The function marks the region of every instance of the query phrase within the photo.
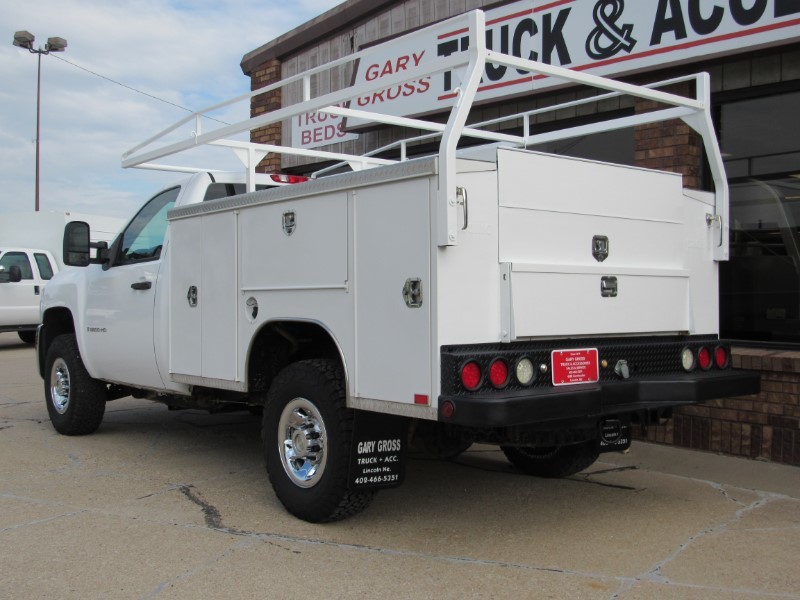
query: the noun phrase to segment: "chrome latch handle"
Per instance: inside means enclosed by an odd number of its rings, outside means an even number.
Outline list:
[[[466,230],[468,226],[468,198],[467,191],[465,187],[457,186],[456,191],[457,203],[464,206],[464,222],[462,230]]]
[[[716,247],[722,247],[723,241],[723,230],[722,219],[721,215],[712,215],[710,212],[705,215],[707,227],[711,228],[716,224],[719,228],[719,242]]]

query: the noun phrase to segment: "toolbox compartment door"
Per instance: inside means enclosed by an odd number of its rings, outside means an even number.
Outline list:
[[[690,331],[690,274],[687,268],[682,181],[680,175],[526,151],[499,149],[498,154],[499,188],[499,260],[506,265],[504,323],[509,338],[546,336],[678,332]]]

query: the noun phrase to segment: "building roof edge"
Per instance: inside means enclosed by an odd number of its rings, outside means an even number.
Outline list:
[[[240,63],[241,69],[245,75],[250,76],[255,69],[269,60],[290,54],[299,49],[365,18],[389,5],[395,4],[398,0],[347,0],[333,8],[254,50],[244,55]]]

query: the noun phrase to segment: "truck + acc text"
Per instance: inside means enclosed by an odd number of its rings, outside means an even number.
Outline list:
[[[152,197],[108,249],[101,244],[91,259],[87,227],[70,223],[65,232],[65,263],[85,266],[58,276],[45,288],[37,355],[52,423],[63,434],[89,434],[101,425],[106,401],[131,394],[179,407],[214,408],[231,403],[263,407],[262,436],[266,467],[276,495],[291,513],[312,523],[341,519],[364,509],[378,490],[402,483],[408,441],[413,434],[442,455],[454,456],[474,442],[497,444],[515,466],[528,474],[555,477],[573,474],[591,465],[601,452],[627,449],[633,424],[662,423],[676,406],[759,391],[758,375],[731,369],[730,346],[718,338],[718,262],[727,259],[727,185],[710,116],[708,75],[684,78],[696,87],[696,98],[627,84],[487,50],[483,12],[477,11],[431,26],[468,36],[470,50],[313,98],[309,81],[324,69],[369,56],[362,51],[259,90],[244,98],[292,84],[303,85],[305,102],[170,144],[158,136],[123,156],[123,166],[152,166],[151,161],[206,143],[234,148],[246,163],[245,193],[207,200],[210,188],[233,181],[225,174],[202,171]],[[508,127],[523,122],[522,132],[502,130],[503,119],[465,126],[487,62],[602,90],[585,104],[624,94],[660,103],[657,110],[544,133],[530,131],[530,112],[506,118]],[[715,187],[714,193],[683,189],[681,175],[531,151],[536,144],[680,118],[703,140]],[[414,140],[398,143],[400,159],[280,147],[221,139],[313,111],[426,131],[416,142],[442,137],[435,155],[405,160]],[[347,100],[449,70],[458,89],[446,124],[349,108]],[[258,192],[255,167],[268,151],[343,161],[355,170]],[[460,139],[482,140],[484,145],[457,147]],[[387,43],[408,47],[414,37],[405,36]]]

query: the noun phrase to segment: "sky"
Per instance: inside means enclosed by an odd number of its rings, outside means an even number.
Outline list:
[[[120,167],[121,155],[126,151],[190,113],[89,73],[84,69],[194,111],[249,91],[250,80],[240,70],[242,56],[339,4],[341,0],[83,0],[37,0],[33,2],[0,1],[0,189],[0,220],[6,213],[33,212],[35,204],[35,159],[37,56],[12,45],[15,31],[27,30],[36,36],[35,48],[43,47],[49,37],[64,37],[69,44],[65,52],[42,56],[40,160],[40,210],[77,212],[128,218],[156,191],[182,175]],[[242,167],[229,150],[213,149],[202,166],[234,170]],[[226,122],[248,118],[248,102],[214,114]],[[178,133],[189,137],[193,128],[188,126]]]

